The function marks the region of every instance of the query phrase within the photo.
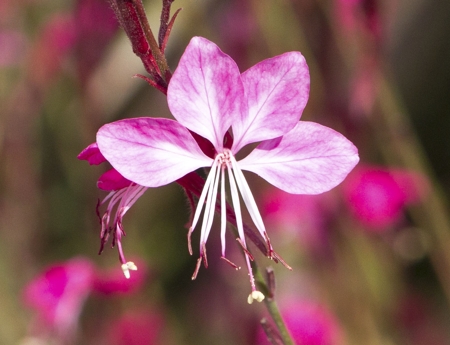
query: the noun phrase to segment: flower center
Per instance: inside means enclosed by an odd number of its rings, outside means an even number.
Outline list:
[[[231,160],[232,154],[230,150],[225,148],[223,152],[216,155],[215,160],[216,161],[217,161],[218,166],[224,169],[227,168],[228,165],[231,165]]]

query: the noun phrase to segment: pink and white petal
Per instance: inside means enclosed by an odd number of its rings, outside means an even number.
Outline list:
[[[179,122],[192,131],[210,140],[217,150],[222,150],[224,135],[234,121],[243,112],[247,112],[247,105],[239,70],[234,60],[220,50],[218,46],[204,38],[194,37],[190,42],[181,58],[177,68],[174,73],[169,84],[167,96],[169,107],[173,115]]]
[[[294,128],[282,137],[263,142],[245,158],[237,163],[242,169],[251,171],[259,175],[275,186],[287,192],[295,194],[319,194],[333,188],[343,181],[347,175],[359,161],[357,149],[352,143],[341,134],[327,127],[312,122],[300,121]]]
[[[134,118],[115,122],[102,126],[97,134],[97,142],[100,150],[105,157],[118,172],[131,181],[146,187],[157,187],[174,181],[190,172],[202,167],[212,165],[212,160],[203,153],[187,129],[177,122],[172,120],[159,118]]]
[[[238,121],[233,122],[234,145],[232,151],[236,152],[246,144],[275,138],[284,135],[296,125],[300,118],[308,100],[310,87],[310,79],[309,70],[304,57],[298,52],[290,52],[262,61],[249,69],[241,75],[248,101],[249,113],[241,116]]]
[[[105,157],[103,156],[98,148],[98,147],[97,143],[92,143],[94,144],[91,144],[82,151],[77,157],[79,159],[88,161],[90,165],[98,165],[106,161]]]
[[[97,187],[102,190],[107,191],[115,191],[131,186],[132,182],[121,175],[116,169],[112,168],[101,175],[97,182]]]

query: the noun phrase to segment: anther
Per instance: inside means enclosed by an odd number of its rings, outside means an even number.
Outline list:
[[[250,295],[248,297],[247,302],[250,304],[252,304],[255,299],[258,302],[262,302],[264,300],[265,296],[259,291],[255,290],[256,291],[252,291]]]
[[[129,279],[130,277],[130,270],[136,271],[137,270],[137,266],[132,262],[130,261],[123,264],[121,266],[122,270],[126,278]]]

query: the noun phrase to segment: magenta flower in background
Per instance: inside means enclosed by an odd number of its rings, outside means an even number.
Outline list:
[[[91,76],[104,56],[108,45],[112,40],[116,33],[119,27],[117,19],[114,16],[110,3],[102,0],[77,0],[74,15],[74,20],[77,24],[77,39],[75,49],[76,61],[78,69],[78,75],[84,87]]]
[[[41,336],[46,336],[51,335],[62,342],[68,341],[74,337],[80,314],[85,301],[91,290],[94,277],[94,268],[90,261],[82,258],[75,258],[63,263],[50,266],[46,270],[31,281],[25,288],[23,292],[23,300],[25,304],[36,312],[35,331]]]
[[[295,343],[299,345],[338,345],[342,344],[343,337],[341,328],[337,319],[326,306],[320,304],[309,300],[292,300],[281,309],[284,321]],[[269,345],[270,343],[262,328],[257,334],[256,345]]]
[[[360,29],[367,29],[376,40],[379,40],[381,35],[381,20],[379,10],[379,0],[334,0],[334,14],[338,22],[343,28],[346,34],[360,34]]]
[[[277,231],[284,234],[288,233],[292,235],[288,240],[296,239],[295,246],[299,246],[317,253],[322,253],[326,242],[328,222],[338,209],[338,201],[335,194],[331,193],[325,193],[318,195],[308,195],[290,194],[275,188],[268,188],[262,195],[262,212],[266,223],[273,231]]]
[[[356,147],[343,136],[331,129],[312,122],[299,121],[309,95],[309,72],[304,57],[299,52],[289,52],[261,62],[241,74],[235,62],[213,43],[203,38],[195,37],[191,41],[183,55],[168,87],[168,105],[173,115],[178,121],[160,118],[143,118],[127,119],[104,125],[97,133],[97,144],[102,154],[120,174],[137,185],[148,187],[156,187],[168,184],[199,168],[210,168],[189,232],[189,238],[199,219],[201,211],[205,207],[200,239],[200,253],[193,279],[197,276],[202,260],[207,267],[206,244],[212,224],[217,199],[220,194],[222,257],[235,267],[225,256],[226,209],[225,204],[225,176],[227,171],[232,201],[237,220],[238,239],[244,250],[252,291],[249,297],[250,304],[254,299],[261,301],[264,297],[256,288],[250,264],[251,255],[248,251],[244,235],[238,189],[258,231],[269,247],[269,258],[274,254],[264,224],[242,170],[252,171],[284,191],[297,194],[317,194],[327,191],[340,183],[359,160]],[[190,131],[194,132],[210,141],[215,149],[215,157],[209,157],[200,148]],[[261,143],[243,159],[239,160],[235,157],[245,145],[257,142]],[[233,140],[225,140],[228,134],[231,129]]]
[[[136,310],[125,314],[115,320],[113,320],[107,333],[108,345],[146,345],[159,344],[158,339],[162,332],[164,325],[164,319],[162,315],[146,310]]]
[[[148,188],[136,184],[126,179],[114,169],[110,169],[101,175],[97,183],[98,188],[110,192],[97,207],[97,211],[101,225],[101,234],[100,232],[101,244],[99,254],[103,251],[104,247],[111,233],[113,234],[112,247],[117,246],[122,270],[126,278],[130,278],[130,270],[137,270],[137,266],[131,261],[126,260],[123,252],[121,239],[125,234],[122,224],[122,219],[126,213],[131,207]],[[87,161],[92,165],[97,165],[107,161],[98,148],[97,144],[93,143],[87,147],[78,155],[78,159]],[[106,210],[101,217],[99,207],[108,202]],[[111,218],[114,208],[116,210],[113,218]]]
[[[401,217],[404,207],[423,200],[427,193],[429,188],[428,182],[425,177],[415,172],[398,169],[388,169],[381,167],[364,166],[356,169],[350,174],[343,185],[344,196],[349,208],[355,217],[363,224],[373,231],[381,232],[386,230],[396,224]]]

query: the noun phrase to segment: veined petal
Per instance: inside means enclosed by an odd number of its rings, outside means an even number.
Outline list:
[[[282,137],[263,142],[245,158],[238,163],[241,169],[252,171],[262,177],[275,186],[287,192],[295,194],[319,194],[331,189],[343,181],[347,175],[359,161],[357,149],[349,140],[339,133],[327,127],[312,122],[300,121],[294,128]]]
[[[235,153],[246,144],[275,138],[285,134],[295,126],[299,120],[306,105],[309,96],[310,82],[309,70],[304,57],[298,52],[290,52],[262,61],[249,69],[241,75],[247,97],[249,110],[248,114],[243,113],[237,121],[233,122],[234,145],[232,151]]]
[[[189,44],[180,60],[179,64],[172,77],[168,89],[167,97],[169,107],[173,115],[179,122],[192,131],[210,140],[218,151],[222,149],[224,135],[235,119],[242,113],[248,111],[239,70],[235,62],[218,48],[215,44],[201,37],[194,37]]]
[[[187,129],[177,122],[169,119],[153,118],[134,118],[114,122],[101,127],[97,134],[97,141],[100,151],[116,170],[126,178],[140,185],[148,187],[156,187],[170,183],[190,172],[202,167],[211,165],[212,160],[203,153]]]

